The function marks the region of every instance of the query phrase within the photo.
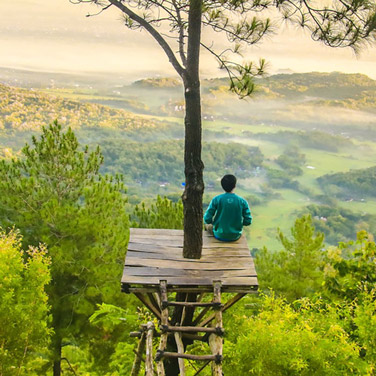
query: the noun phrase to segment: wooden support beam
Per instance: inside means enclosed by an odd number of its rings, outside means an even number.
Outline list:
[[[182,336],[182,334],[177,332],[175,332],[174,335],[177,346],[177,349],[179,353],[184,353],[184,347],[181,336]],[[179,358],[178,361],[180,373],[180,376],[185,376],[185,367],[184,360],[183,358]]]
[[[134,361],[131,372],[131,376],[138,376],[140,371],[141,363],[142,359],[142,355],[145,351],[146,340],[146,336],[145,332],[141,332],[141,336],[137,347],[135,360]]]
[[[161,281],[160,282],[160,301],[166,301],[167,299],[167,283],[165,280]],[[160,351],[164,351],[167,344],[168,334],[167,332],[165,333],[161,333],[159,348]],[[168,327],[168,320],[169,314],[168,307],[164,307],[162,310],[161,317],[161,324],[163,325],[167,325]],[[159,362],[156,358],[157,362],[156,363],[157,372],[158,376],[165,376],[165,373],[163,361],[162,362],[159,358]]]
[[[205,336],[203,334],[203,336],[195,334],[186,333],[182,333],[182,338],[185,338],[193,341],[197,340],[198,341],[207,342],[207,340]]]
[[[181,333],[190,332],[200,332],[211,333],[215,333],[221,337],[224,333],[223,329],[218,327],[208,327],[188,326],[177,326],[161,325],[159,329],[163,332],[183,332]]]
[[[193,322],[193,325],[197,325],[203,318],[210,309],[210,307],[205,307],[197,316]]]
[[[135,295],[150,311],[159,319],[161,319],[161,314],[159,310],[151,303],[148,296],[144,294],[140,293],[135,293]]]
[[[132,337],[141,338],[142,332],[140,331],[136,331],[134,332],[130,332],[130,337]]]
[[[147,293],[147,297],[148,295],[149,300],[153,306],[157,311],[160,311],[160,306],[158,302],[155,298],[155,294],[151,293]]]
[[[154,325],[151,321],[147,323],[146,346],[146,350],[145,369],[145,376],[154,376],[153,355],[152,350],[153,352],[153,339]]]
[[[197,370],[193,376],[196,376],[200,374],[202,370],[203,371],[205,369],[208,364],[210,364],[210,359],[209,361],[205,361],[207,362],[201,367]]]
[[[230,308],[233,305],[243,297],[247,294],[244,293],[239,293],[236,295],[224,304],[223,308],[220,309],[221,312],[223,312]],[[200,323],[199,326],[204,326],[211,322],[215,317],[216,312],[215,312]]]
[[[165,305],[170,306],[174,306],[193,307],[207,307],[212,308],[210,307],[217,308],[221,308],[221,303],[205,302],[173,302],[163,301],[162,304],[163,307]]]
[[[207,293],[200,293],[197,298],[197,302],[201,302],[206,294]]]
[[[158,349],[159,354],[157,356],[160,358],[166,357],[171,358],[179,358],[192,360],[203,361],[220,361],[220,359],[215,355],[198,355],[181,353],[167,352],[159,352],[159,350]]]
[[[209,337],[209,344],[212,351],[213,355],[217,355],[218,359],[222,359],[223,347],[223,342],[222,337],[216,334],[211,334]],[[221,283],[218,281],[214,283],[214,289],[213,302],[221,302]],[[221,361],[216,361],[212,363],[212,376],[222,376],[222,366]],[[222,316],[222,312],[223,311],[219,310],[214,313],[215,317],[215,321],[214,326],[216,329],[220,329],[223,327]]]
[[[182,326],[186,316],[186,307],[184,304],[182,311],[180,321],[180,326]],[[181,303],[187,303],[188,301],[188,297],[189,293],[185,294],[185,301]]]
[[[152,293],[154,297],[154,298],[157,303],[157,305],[161,311],[162,308],[161,306],[161,302],[160,295],[158,293],[154,292]]]

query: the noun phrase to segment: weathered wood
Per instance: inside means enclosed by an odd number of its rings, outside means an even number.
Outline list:
[[[207,307],[203,309],[197,316],[194,320],[192,324],[195,325],[201,321],[202,319],[210,309],[210,307]]]
[[[166,304],[168,306],[174,306],[193,307],[216,307],[220,308],[220,302],[219,304],[211,302],[173,302],[165,301],[167,302],[162,302],[162,304]]]
[[[183,274],[187,276],[193,277],[197,277],[198,274],[202,274],[202,271],[192,270],[182,271],[179,269],[154,267],[126,266],[124,269],[125,279],[127,275],[128,276],[144,276],[157,277],[161,275],[171,277],[178,277]],[[256,277],[256,273],[252,270],[242,268],[242,269],[215,270],[204,270],[205,276],[212,278],[224,278],[235,277],[240,278],[245,277],[247,278],[252,277]]]
[[[129,242],[129,249],[149,249],[153,246],[158,246],[165,250],[170,249],[173,251],[181,250],[182,247],[179,239],[175,238],[163,239],[154,239],[151,234],[149,237],[141,239],[135,240],[132,237]],[[206,238],[203,246],[203,250],[216,248],[239,249],[246,249],[247,245],[243,243],[235,242],[222,242],[218,241],[213,238]]]
[[[160,295],[158,293],[154,292],[152,293],[154,297],[154,298],[157,303],[157,307],[158,306],[160,310],[162,310],[161,303]]]
[[[195,278],[192,276],[170,276],[172,277],[161,276],[166,278],[169,286],[181,287],[180,292],[183,292],[185,287],[192,286],[208,286],[213,280],[213,278],[201,276]],[[257,277],[232,277],[226,278],[222,277],[223,285],[231,287],[226,291],[237,292],[237,288],[247,290],[257,289]],[[155,291],[159,282],[160,277],[152,276],[127,276],[124,279],[124,284],[134,284],[147,286],[148,285],[154,285],[156,288],[149,290],[145,290],[145,292]],[[172,288],[168,287],[171,292],[177,292],[179,289]],[[204,291],[209,291],[209,289],[198,289],[197,292]],[[184,290],[187,292],[195,292],[192,290]],[[137,290],[132,289],[131,293],[137,291]],[[201,274],[205,274],[205,270],[203,270]]]
[[[237,295],[232,298],[224,304],[223,308],[220,309],[221,312],[224,312],[238,301],[245,295],[247,294],[243,293],[238,293]],[[216,316],[215,317],[216,312],[213,313],[213,314],[208,317],[199,324],[199,326],[204,326],[211,322]]]
[[[210,286],[204,285],[189,285],[184,287],[179,285],[169,285],[169,291],[174,292],[197,293],[204,292],[211,292]],[[144,283],[143,285],[138,283],[136,287],[134,284],[131,288],[128,284],[123,284],[123,289],[125,285],[127,293],[140,293],[155,292],[159,290],[158,284],[152,283]],[[242,286],[224,285],[222,288],[222,292],[230,293],[253,294],[258,294],[257,286]]]
[[[167,255],[169,254],[175,256],[181,254],[181,248],[177,247],[169,246],[165,244],[147,243],[140,243],[130,242],[128,245],[128,251],[137,253],[142,252],[153,254],[159,254],[159,253]],[[220,244],[210,244],[210,247],[204,248],[203,252],[202,257],[206,257],[217,253],[221,255],[228,254],[235,254],[239,253],[244,255],[249,254],[249,249],[246,245],[238,244],[225,245],[224,243]]]
[[[142,332],[141,335],[136,352],[136,356],[134,361],[133,364],[131,372],[131,376],[138,376],[140,371],[141,363],[142,359],[142,355],[145,351],[146,340],[146,336],[145,332]]]
[[[153,338],[154,326],[153,322],[148,322],[147,325],[146,346],[145,370],[145,375],[148,376],[152,376],[154,375],[153,356],[152,349],[153,351],[153,342],[152,344]]]
[[[164,230],[159,229],[139,228],[131,228],[130,231],[132,235],[158,235],[162,233],[164,234],[173,235],[177,235],[182,236],[182,230],[170,229],[162,229]]]
[[[152,293],[147,293],[147,295],[151,304],[152,304],[155,309],[155,310],[159,312],[160,310],[160,306],[156,299],[155,298],[154,294]]]
[[[214,248],[202,256],[200,260],[207,262],[216,262],[220,259],[237,258],[244,258],[249,259],[249,249],[240,249],[228,250],[224,251]],[[145,258],[154,259],[173,260],[180,261],[181,259],[179,252],[169,252],[158,248],[158,252],[154,252],[147,250],[141,250],[129,249],[127,254],[127,258]],[[196,260],[192,260],[193,262]],[[184,260],[187,261],[188,259]]]
[[[210,262],[199,260],[192,261],[174,260],[163,260],[163,267],[180,269],[187,270],[201,271],[202,270],[228,270],[254,268],[254,264],[248,259],[236,259],[231,260],[231,265],[224,265],[223,262],[227,262],[230,260],[223,259],[222,262]],[[125,266],[133,266],[156,267],[161,267],[161,260],[151,259],[143,258],[145,259],[137,258],[127,258]]]
[[[205,369],[208,364],[210,364],[210,361],[208,361],[196,371],[193,376],[197,376]]]
[[[182,338],[185,338],[194,341],[198,341],[207,342],[207,340],[206,335],[200,335],[188,333],[182,333]]]
[[[182,353],[164,352],[163,352],[161,356],[163,357],[176,358],[180,358],[192,360],[204,361],[207,360],[214,361],[218,358],[214,355],[198,355]]]
[[[162,302],[167,300],[167,284],[165,280],[161,280],[163,281],[160,281],[160,301]],[[162,304],[161,306],[162,310],[161,315],[161,324],[164,325],[168,325],[168,318],[169,316],[168,307],[162,307]],[[161,333],[159,348],[160,351],[164,351],[167,344],[168,334],[167,332],[165,333]],[[165,374],[164,365],[162,360],[156,362],[156,365],[158,376],[164,376]]]
[[[177,346],[177,349],[179,353],[184,353],[184,346],[182,340],[181,333],[175,332],[174,335]],[[183,358],[179,358],[178,361],[180,373],[180,376],[185,376],[185,367],[184,360]]]
[[[152,292],[159,292],[159,280],[166,280],[170,292],[193,292],[192,287],[200,292],[211,291],[214,280],[222,280],[222,292],[251,292],[258,288],[257,276],[253,261],[249,251],[245,236],[241,237],[238,241],[225,243],[217,240],[205,232],[203,236],[204,243],[202,258],[198,260],[184,259],[182,255],[183,234],[182,230],[146,229],[131,229],[130,240],[122,280],[123,292],[137,292],[145,294]],[[150,306],[154,306],[153,313],[160,309],[158,300],[149,295],[148,300]]]
[[[141,338],[142,332],[140,331],[136,331],[134,332],[130,332],[130,337],[132,337]]]
[[[211,334],[209,337],[209,344],[213,355],[217,355],[217,359],[222,359],[223,346],[223,342],[222,337],[216,334]],[[214,287],[213,302],[220,303],[221,301],[221,286],[220,282],[215,282]],[[216,361],[212,363],[212,376],[222,376],[222,366],[221,361]],[[223,327],[222,316],[222,310],[218,310],[214,313],[215,319],[214,327],[220,329]]]
[[[151,303],[147,295],[143,295],[145,294],[135,292],[134,294],[150,311],[160,319],[161,317],[160,311]]]
[[[212,333],[216,333],[220,335],[222,335],[224,332],[222,328],[205,327],[197,326],[167,326],[161,325],[160,330],[163,332],[199,332]]]

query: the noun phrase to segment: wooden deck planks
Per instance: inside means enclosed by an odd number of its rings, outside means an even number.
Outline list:
[[[171,268],[156,268],[134,267],[130,267],[126,266],[124,269],[124,276],[160,276],[160,275],[167,276],[180,277],[182,274],[180,270]],[[219,276],[228,278],[231,277],[255,277],[257,276],[254,270],[249,270],[235,269],[233,270],[209,270],[205,272],[205,277],[212,277],[216,279]],[[201,271],[195,270],[188,270],[183,274],[186,276],[194,277],[202,274]]]
[[[213,278],[207,277],[196,277],[194,278],[186,276],[187,277],[174,277],[164,276],[168,283],[170,292],[173,292],[175,286],[210,286],[213,282]],[[256,289],[255,286],[257,286],[257,277],[232,277],[229,279],[222,278],[218,275],[218,281],[220,279],[223,285],[229,287],[225,292],[237,292],[236,287],[246,287],[250,289]],[[157,286],[161,280],[159,276],[149,276],[145,277],[141,276],[126,276],[126,285],[142,285],[146,287],[152,287],[150,291],[156,291]]]
[[[166,280],[168,285],[177,287],[192,286],[213,286],[213,281],[221,280],[227,291],[236,293],[238,289],[248,288],[254,290],[258,288],[257,276],[252,258],[249,251],[246,240],[244,236],[237,241],[228,243],[219,241],[204,231],[203,238],[203,251],[201,260],[184,259],[182,255],[183,231],[179,230],[145,229],[131,229],[130,239],[122,279],[122,284],[128,287],[138,285],[158,289],[160,280]]]

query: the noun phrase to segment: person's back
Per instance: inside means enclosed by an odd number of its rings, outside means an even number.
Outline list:
[[[213,231],[213,235],[218,239],[224,241],[235,241],[241,237],[243,226],[251,225],[252,217],[247,201],[233,192],[236,185],[236,177],[233,175],[226,175],[222,178],[221,183],[222,187],[226,192],[213,198],[204,216],[204,221],[206,225],[212,225],[212,230],[209,226],[208,231]]]

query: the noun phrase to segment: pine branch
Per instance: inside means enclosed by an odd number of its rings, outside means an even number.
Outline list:
[[[170,46],[162,36],[150,23],[127,7],[120,1],[116,0],[108,0],[125,14],[129,17],[136,22],[151,34],[151,35],[159,44],[166,54],[170,62],[173,66],[177,73],[183,78],[185,74],[185,69],[181,66],[176,57]]]

